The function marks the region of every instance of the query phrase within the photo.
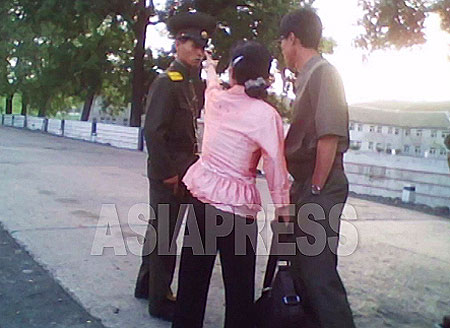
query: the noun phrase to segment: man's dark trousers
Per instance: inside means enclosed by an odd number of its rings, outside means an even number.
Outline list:
[[[291,189],[291,203],[296,204],[296,213],[300,213],[296,219],[301,225],[295,224],[294,229],[296,238],[302,238],[303,242],[297,246],[297,254],[292,259],[292,270],[297,288],[305,303],[305,309],[309,317],[308,328],[355,328],[345,289],[337,271],[337,249],[341,216],[344,204],[348,195],[348,182],[342,167],[333,167],[326,184],[319,195],[311,195],[311,179],[313,166],[309,165],[306,169],[302,170],[305,175],[296,178]],[[306,243],[316,245],[311,249]],[[323,213],[318,209],[317,205],[323,208]],[[316,239],[311,237],[311,231],[313,236],[319,237]],[[306,204],[318,204],[316,205],[305,205]]]
[[[179,213],[181,205],[184,201],[184,197],[174,194],[173,187],[166,185],[161,181],[157,180],[149,179],[150,189],[150,205],[156,215],[156,219],[151,219],[146,233],[142,256],[142,262],[136,283],[135,296],[149,299],[149,308],[154,310],[163,305],[171,291],[170,286],[172,282],[176,261],[176,245],[175,241],[179,231],[183,213]],[[156,244],[154,230],[159,234],[167,234],[163,238],[161,243]],[[163,254],[167,254],[170,249],[170,255],[161,255],[157,252],[166,252]],[[152,246],[156,245],[152,251]]]

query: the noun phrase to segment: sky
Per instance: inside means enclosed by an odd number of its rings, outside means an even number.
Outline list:
[[[357,25],[358,19],[362,17],[362,12],[357,4],[358,0],[347,0],[343,1],[329,0],[316,0],[315,5],[322,20],[324,28],[324,36],[333,38],[337,43],[333,55],[325,55],[326,59],[336,66],[343,79],[349,104],[381,100],[416,101],[450,101],[450,35],[440,29],[440,18],[433,14],[426,20],[425,31],[427,40],[426,44],[399,51],[395,50],[380,50],[372,53],[363,61],[364,51],[353,46],[354,39],[363,32],[361,27]],[[148,40],[152,40],[152,48],[170,50],[173,42],[165,37],[167,32],[163,23],[148,28]],[[155,6],[164,6],[165,0],[156,0]]]

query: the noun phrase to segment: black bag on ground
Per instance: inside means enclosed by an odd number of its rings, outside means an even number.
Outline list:
[[[304,325],[305,315],[301,298],[295,290],[294,281],[291,275],[289,262],[285,265],[281,265],[277,256],[273,254],[273,250],[271,247],[271,253],[268,260],[263,287],[263,292],[260,298],[256,301],[254,309],[255,324],[256,328],[300,328]],[[275,272],[278,267],[276,275]]]

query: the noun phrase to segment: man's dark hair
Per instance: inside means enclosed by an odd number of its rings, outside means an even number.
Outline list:
[[[232,48],[230,53],[231,63],[233,70],[233,77],[239,85],[246,85],[246,82],[250,80],[256,80],[259,78],[267,79],[270,75],[270,70],[272,57],[268,49],[263,45],[255,41],[238,41]],[[267,95],[266,90],[268,86],[267,84],[250,87],[246,87],[246,91],[248,95],[254,98],[263,98]]]
[[[291,32],[300,40],[303,47],[310,48],[317,50],[319,46],[322,35],[322,23],[319,17],[312,9],[306,8],[302,8],[286,14],[281,21],[280,26],[280,35],[283,37],[287,37]]]

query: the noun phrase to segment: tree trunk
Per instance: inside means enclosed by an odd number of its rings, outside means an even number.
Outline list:
[[[38,117],[45,117],[46,113],[46,111],[49,101],[50,98],[47,96],[44,101],[40,104],[38,113]]]
[[[4,113],[8,114],[12,114],[13,104],[13,100],[14,94],[10,94],[12,95],[8,95],[6,99],[6,112]]]
[[[91,91],[89,91],[85,100],[81,116],[81,121],[88,121],[92,105],[94,100],[95,94],[95,92]]]
[[[42,107],[40,107],[38,113],[38,117],[45,117],[46,111],[46,107],[44,106]]]
[[[132,80],[132,97],[130,121],[130,126],[135,127],[141,127],[141,116],[143,113],[143,100],[145,92],[144,88],[145,80],[144,63],[145,47],[146,31],[150,16],[151,9],[153,9],[152,5],[152,1],[150,1],[150,8],[146,7],[146,0],[139,0],[138,7],[138,18],[134,29],[137,41],[134,51],[133,73]]]
[[[26,95],[24,94],[22,94],[22,102],[21,115],[22,115],[26,116],[27,114],[28,103],[28,99]]]

